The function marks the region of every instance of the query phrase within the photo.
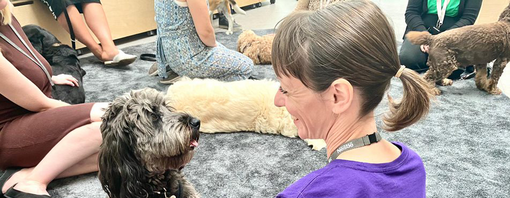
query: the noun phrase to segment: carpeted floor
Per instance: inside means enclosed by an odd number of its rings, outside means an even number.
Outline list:
[[[394,133],[383,133],[383,137],[393,141],[403,142],[416,151],[423,159],[427,173],[427,197],[510,197],[510,191],[510,120],[510,99],[504,96],[494,96],[478,90],[472,80],[456,81],[452,87],[442,87],[443,95],[438,97],[427,118],[407,129]],[[265,135],[247,132],[222,134],[202,134],[196,156],[184,170],[186,175],[203,197],[273,197],[293,182],[310,172],[320,168],[326,164],[325,151],[313,151],[301,140],[272,135]],[[88,102],[107,102],[130,90],[151,87],[165,92],[168,86],[159,84],[157,77],[148,77],[147,72],[152,62],[138,60],[129,67],[121,69],[104,67],[94,57],[82,59],[82,68],[88,72],[84,79]],[[95,174],[81,176],[58,180],[50,185],[50,192],[54,198],[67,197],[77,197],[102,198],[106,197]],[[124,52],[132,54],[155,53],[155,43],[149,43],[140,46],[125,48]],[[219,32],[216,39],[229,48],[235,49],[238,33],[230,36]],[[256,66],[255,78],[275,78],[271,66]],[[402,94],[402,85],[398,79],[393,79],[389,94],[398,99]],[[382,125],[380,119],[387,108],[386,98],[377,110],[378,124]],[[272,30],[254,31],[260,35],[272,32]]]

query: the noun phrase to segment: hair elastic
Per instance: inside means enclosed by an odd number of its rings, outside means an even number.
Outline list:
[[[395,77],[400,78],[401,75],[406,67],[405,66],[401,66],[400,68],[395,75]]]

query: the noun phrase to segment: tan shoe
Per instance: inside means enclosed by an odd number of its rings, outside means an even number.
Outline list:
[[[155,62],[150,68],[148,72],[149,76],[157,76],[159,75],[158,66],[157,62]],[[167,71],[171,71],[171,69],[168,65],[166,68]]]
[[[149,72],[149,76],[157,76],[158,74],[158,65],[156,61],[150,68],[148,74]]]
[[[181,76],[180,76],[176,73],[171,70],[167,70],[167,78],[165,78],[159,81],[162,84],[172,84],[180,80],[181,78]]]

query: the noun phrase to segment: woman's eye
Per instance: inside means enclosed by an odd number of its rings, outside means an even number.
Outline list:
[[[284,93],[282,94],[287,94],[288,92],[282,89],[281,85],[279,88],[280,92]]]

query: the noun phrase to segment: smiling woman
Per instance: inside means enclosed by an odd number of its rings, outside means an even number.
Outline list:
[[[272,61],[275,72],[281,83],[281,87],[274,100],[276,106],[285,107],[293,117],[301,139],[324,139],[327,144],[327,155],[330,162],[327,166],[308,175],[287,188],[277,197],[425,197],[425,170],[420,157],[413,151],[401,143],[385,141],[378,133],[373,111],[381,101],[390,84],[392,77],[400,78],[404,87],[402,102],[394,102],[390,96],[390,111],[383,120],[387,131],[396,131],[411,125],[427,114],[432,90],[423,79],[415,72],[400,66],[394,33],[385,16],[373,2],[361,0],[354,0],[336,3],[316,12],[309,11],[297,12],[285,18],[277,30],[272,49]]]

